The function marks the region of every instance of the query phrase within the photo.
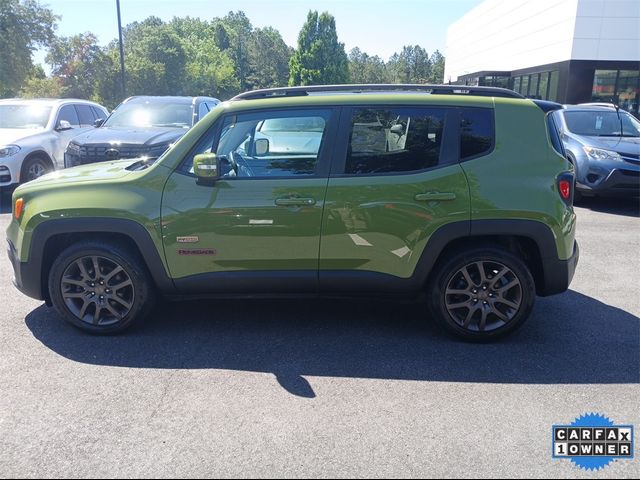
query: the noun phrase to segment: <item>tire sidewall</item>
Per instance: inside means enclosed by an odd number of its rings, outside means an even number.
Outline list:
[[[521,327],[530,315],[534,305],[536,293],[535,283],[531,274],[525,263],[518,257],[508,252],[493,248],[481,248],[459,253],[446,260],[438,267],[433,280],[429,286],[428,297],[431,311],[440,325],[450,333],[465,340],[477,342],[485,342],[494,340],[502,337]],[[500,263],[511,269],[521,283],[522,293],[522,302],[519,310],[512,320],[505,325],[495,330],[483,332],[476,332],[465,329],[451,317],[446,307],[445,292],[450,280],[457,271],[467,265],[477,261],[491,261]]]
[[[130,327],[142,319],[147,314],[152,302],[152,290],[146,274],[137,260],[125,250],[113,245],[103,245],[91,242],[72,246],[64,250],[55,260],[50,270],[48,282],[48,287],[51,300],[57,312],[67,321],[76,327],[88,332],[98,334],[118,333]],[[89,324],[76,317],[68,308],[62,295],[61,282],[62,277],[67,268],[75,261],[86,256],[100,256],[111,260],[122,266],[132,281],[134,292],[134,299],[132,308],[126,316],[116,323],[104,326]]]
[[[25,183],[36,179],[31,179],[27,178],[29,174],[29,168],[33,165],[38,163],[42,165],[44,170],[43,176],[44,175],[53,171],[50,165],[43,157],[39,156],[35,156],[29,158],[23,162],[21,169],[20,183]]]

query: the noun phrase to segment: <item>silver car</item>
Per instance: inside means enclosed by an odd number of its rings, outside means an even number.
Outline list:
[[[576,189],[579,194],[591,196],[599,195],[606,196],[640,196],[640,122],[629,113],[612,105],[603,105],[585,104],[583,105],[568,105],[563,109],[553,113],[568,156],[576,168]]]
[[[0,100],[0,188],[27,182],[55,169],[64,168],[64,152],[70,139],[94,127],[96,121],[103,120],[109,115],[105,107],[93,102],[73,99],[34,99],[30,100],[18,99]]]

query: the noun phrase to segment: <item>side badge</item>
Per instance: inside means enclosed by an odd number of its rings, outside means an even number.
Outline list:
[[[186,236],[182,237],[177,237],[177,242],[180,243],[198,243],[199,241],[199,237],[197,236]]]

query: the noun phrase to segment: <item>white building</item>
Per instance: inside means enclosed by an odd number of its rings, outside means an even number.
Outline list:
[[[447,34],[445,82],[474,85],[491,85],[508,87],[531,97],[548,99],[565,103],[577,103],[591,101],[612,101],[638,114],[638,100],[640,96],[640,0],[487,0],[450,26]]]

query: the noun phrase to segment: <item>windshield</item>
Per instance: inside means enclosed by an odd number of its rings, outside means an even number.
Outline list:
[[[103,126],[116,127],[165,127],[188,128],[192,126],[193,116],[193,105],[184,103],[157,103],[145,102],[143,103],[127,103],[120,105],[106,121]]]
[[[619,117],[615,111],[565,111],[564,114],[568,129],[573,133],[578,135],[593,136],[615,136],[636,137],[640,136],[640,123],[633,117],[625,112],[621,111]]]
[[[5,105],[0,105],[0,128],[20,128],[24,129],[41,128],[45,128],[47,124],[52,107],[37,105]]]

